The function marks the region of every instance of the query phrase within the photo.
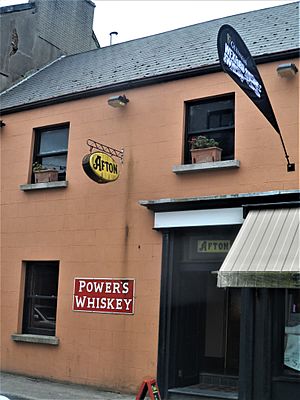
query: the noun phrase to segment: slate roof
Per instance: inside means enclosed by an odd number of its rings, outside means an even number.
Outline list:
[[[220,27],[224,24],[228,24],[234,27],[242,37],[253,56],[257,58],[257,62],[270,60],[277,55],[278,59],[297,54],[299,47],[299,2],[294,2],[284,5],[245,13],[201,23],[163,33],[61,58],[3,93],[0,99],[3,113],[29,108],[60,101],[114,91],[142,85],[220,70],[217,51],[217,34]]]

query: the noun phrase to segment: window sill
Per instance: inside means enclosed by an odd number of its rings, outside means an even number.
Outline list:
[[[59,338],[55,336],[38,335],[30,334],[12,334],[11,337],[13,341],[40,344],[44,344],[53,345],[57,346],[59,343]]]
[[[20,185],[20,190],[24,191],[28,191],[44,189],[48,189],[65,188],[68,186],[68,181],[55,181],[53,182],[40,183],[28,184],[24,184]]]
[[[227,161],[220,161],[203,163],[193,164],[177,165],[173,166],[172,171],[177,174],[181,174],[188,173],[198,172],[210,170],[232,169],[239,168],[240,166],[240,161],[238,160],[229,160]]]

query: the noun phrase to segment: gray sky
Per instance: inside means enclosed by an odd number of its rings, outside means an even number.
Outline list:
[[[293,0],[221,0],[194,0],[190,1],[180,0],[175,1],[169,0],[137,0],[133,1],[121,0],[92,0],[96,5],[94,17],[94,30],[102,48],[110,44],[110,32],[117,31],[119,35],[111,37],[114,44],[190,25],[205,21],[249,11],[259,9],[276,6],[282,4],[291,3]],[[0,6],[21,3],[26,3],[28,0],[0,0]],[[77,0],[67,0],[71,3]]]
[[[278,1],[268,0],[263,1],[259,0],[250,1],[244,0],[200,0],[184,1],[180,0],[174,1],[169,0],[167,1],[158,0],[150,1],[135,1],[113,0],[109,1],[97,0],[93,2],[96,4],[94,29],[101,46],[108,46],[110,38],[109,33],[113,31],[117,31],[118,35],[113,37],[113,43],[117,43],[166,31],[225,16],[278,5],[292,2],[293,0]]]

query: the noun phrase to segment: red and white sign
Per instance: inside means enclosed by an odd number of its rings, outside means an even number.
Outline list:
[[[130,278],[126,279],[98,278],[75,278],[74,282],[73,301],[73,311],[75,311],[121,314],[134,314],[134,300],[135,280]]]

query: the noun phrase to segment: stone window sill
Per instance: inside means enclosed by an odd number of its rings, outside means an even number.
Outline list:
[[[220,161],[203,163],[193,164],[177,165],[173,166],[172,171],[177,174],[191,173],[204,171],[211,170],[234,169],[240,167],[240,161],[238,160],[230,160],[226,161]]]
[[[20,190],[24,191],[28,191],[45,189],[49,189],[66,188],[68,185],[68,181],[55,181],[53,182],[40,183],[28,184],[24,184],[20,185]]]
[[[11,336],[12,340],[18,342],[22,342],[38,344],[42,344],[53,345],[57,346],[59,343],[59,338],[55,336],[38,335],[28,334],[12,334]]]

